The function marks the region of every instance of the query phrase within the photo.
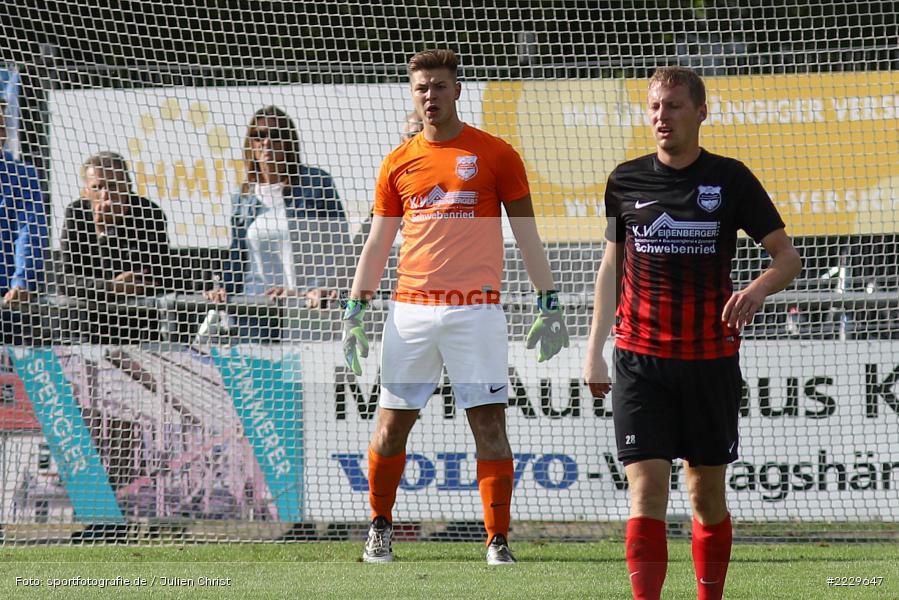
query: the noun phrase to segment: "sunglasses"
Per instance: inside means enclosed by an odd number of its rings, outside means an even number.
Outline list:
[[[130,192],[129,184],[127,182],[119,181],[101,181],[101,182],[90,185],[85,188],[92,193],[99,193],[105,190],[106,191],[112,194],[126,194]]]
[[[258,128],[252,128],[249,132],[249,137],[254,140],[263,141],[267,139],[276,142],[284,142],[290,139],[289,133],[280,129]]]

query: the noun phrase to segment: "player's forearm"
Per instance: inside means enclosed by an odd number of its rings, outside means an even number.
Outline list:
[[[389,247],[385,253],[379,248],[374,248],[366,244],[356,268],[350,295],[351,298],[367,300],[373,297],[379,285],[389,254]]]
[[[530,279],[535,288],[540,291],[546,291],[555,289],[555,284],[548,260],[541,244],[538,249],[532,248],[527,251],[522,246],[521,251],[524,264]]]
[[[588,352],[601,352],[612,330],[612,326],[615,321],[615,310],[617,306],[616,296],[617,284],[617,276],[613,262],[604,260],[600,265],[596,277],[596,288],[593,293],[593,318],[587,345]]]
[[[364,246],[356,269],[350,294],[351,298],[367,300],[373,297],[379,286],[382,275],[392,248],[394,238],[399,227],[399,218],[390,217],[390,218],[375,216],[372,221],[372,228]]]
[[[537,290],[544,291],[555,289],[553,276],[542,241],[537,230],[534,218],[516,217],[509,219],[522,257],[525,268],[532,283]]]
[[[594,297],[592,324],[588,340],[588,352],[601,352],[603,347],[611,332],[616,312],[620,287],[620,260],[618,256],[619,249],[617,244],[608,243],[597,274]]]
[[[795,278],[801,270],[802,266],[801,258],[795,249],[790,248],[777,254],[772,259],[771,264],[747,287],[756,288],[766,296],[776,293],[786,288]]]

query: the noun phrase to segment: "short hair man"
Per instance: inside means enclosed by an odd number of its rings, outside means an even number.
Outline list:
[[[49,240],[40,182],[35,167],[16,159],[4,149],[0,158],[0,232],[0,333],[0,344],[22,344],[20,313],[15,310],[21,303],[27,302],[36,289],[43,274],[43,254]],[[5,116],[6,102],[0,99],[0,147],[6,144]]]
[[[767,192],[747,167],[736,160],[709,153],[699,146],[699,129],[707,114],[704,85],[700,77],[688,68],[672,67],[658,69],[649,82],[647,114],[658,146],[655,153],[619,165],[610,176],[605,193],[607,246],[597,274],[593,320],[583,375],[594,396],[603,397],[610,389],[608,368],[601,354],[604,343],[615,323],[613,415],[619,459],[624,463],[632,505],[626,531],[626,556],[634,598],[659,598],[667,569],[665,522],[672,459],[685,458],[685,474],[693,512],[693,553],[699,599],[722,598],[733,531],[725,499],[725,469],[737,458],[737,421],[742,381],[738,359],[740,330],[754,317],[767,296],[786,287],[800,271],[801,261]],[[735,291],[729,274],[739,228],[765,247],[772,260],[767,269],[744,289]],[[673,230],[681,233],[676,237],[663,235]]]
[[[118,303],[126,298],[158,295],[173,288],[170,250],[165,213],[155,202],[135,194],[127,161],[115,152],[104,151],[89,157],[82,166],[82,197],[67,205],[61,240],[63,267],[62,291],[68,296],[102,304],[92,312],[91,337],[92,343],[114,343],[155,339],[159,325],[136,316],[120,315],[110,304]]]
[[[515,563],[507,542],[513,481],[513,460],[505,428],[505,408],[508,403],[507,325],[499,300],[503,253],[501,206],[505,208],[531,280],[536,287],[540,316],[528,335],[529,348],[540,343],[540,360],[547,360],[569,343],[550,269],[536,226],[522,159],[508,143],[460,121],[455,106],[461,92],[456,54],[448,50],[427,50],[413,56],[408,67],[413,104],[423,123],[423,132],[398,147],[384,160],[377,185],[371,230],[361,255],[344,317],[344,350],[347,363],[357,375],[362,372],[358,357],[368,355],[362,319],[367,302],[377,288],[400,223],[404,227],[397,286],[386,321],[381,352],[381,386],[378,420],[369,448],[369,484],[372,521],[363,557],[366,562],[392,561],[392,509],[406,460],[405,447],[409,432],[434,390],[445,365],[451,379],[457,407],[465,409],[476,444],[477,474],[487,532],[487,564],[495,565]]]

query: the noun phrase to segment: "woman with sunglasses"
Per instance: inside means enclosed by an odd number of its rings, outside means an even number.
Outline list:
[[[318,308],[338,295],[338,266],[334,260],[347,244],[347,217],[329,174],[324,170],[302,164],[299,155],[299,135],[290,117],[281,108],[269,106],[256,111],[249,124],[243,146],[245,170],[244,182],[232,201],[230,254],[219,285],[205,292],[207,300],[226,303],[228,296],[235,294],[281,298],[288,296],[305,296],[307,308]],[[271,334],[251,327],[249,337],[266,337]]]

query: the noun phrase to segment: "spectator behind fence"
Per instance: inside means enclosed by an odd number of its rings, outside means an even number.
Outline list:
[[[134,193],[128,164],[120,154],[106,151],[91,156],[82,165],[83,196],[67,207],[62,235],[63,279],[60,288],[66,296],[88,302],[90,337],[91,343],[112,343],[155,339],[158,329],[155,312],[133,305],[141,303],[135,299],[164,293],[172,289],[171,257],[165,213],[157,204]],[[124,305],[131,305],[131,310],[123,309]]]
[[[401,141],[405,141],[413,137],[423,130],[423,123],[421,117],[414,111],[407,113],[402,130]]]
[[[0,343],[18,345],[22,344],[21,317],[17,309],[24,303],[28,302],[43,276],[43,254],[48,238],[44,208],[39,179],[33,166],[16,159],[4,149],[0,161]],[[5,117],[6,103],[0,99],[0,145],[5,146],[6,138]]]
[[[256,111],[251,120],[244,140],[245,181],[232,199],[231,236],[230,256],[219,284],[205,292],[206,299],[224,303],[231,294],[262,295],[277,298],[288,296],[306,296],[306,307],[317,308],[330,298],[336,298],[345,277],[341,256],[349,242],[347,217],[329,174],[323,170],[300,163],[299,134],[290,117],[280,108],[269,106]]]

